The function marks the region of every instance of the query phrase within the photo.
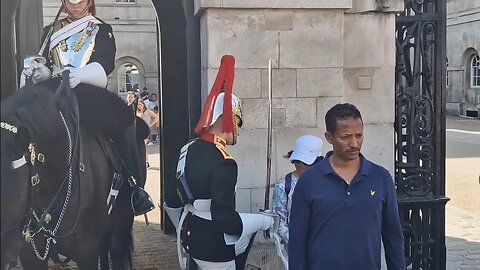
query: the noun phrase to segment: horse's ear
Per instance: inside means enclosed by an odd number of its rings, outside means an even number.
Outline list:
[[[27,150],[31,140],[30,134],[27,128],[21,126],[17,128],[17,133],[15,136],[15,145],[16,149],[18,149],[22,151]]]

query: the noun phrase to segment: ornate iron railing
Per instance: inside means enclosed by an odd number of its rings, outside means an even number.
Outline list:
[[[395,104],[396,108],[395,131],[395,178],[401,216],[405,239],[405,251],[408,268],[415,269],[445,269],[446,259],[445,236],[445,205],[448,200],[445,196],[445,88],[446,54],[445,50],[446,24],[446,0],[405,0],[404,12],[396,17],[396,49]]]

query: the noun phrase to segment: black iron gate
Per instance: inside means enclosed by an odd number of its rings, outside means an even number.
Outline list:
[[[446,67],[446,0],[405,0],[404,12],[396,17],[396,65],[395,88],[396,99],[395,140],[395,174],[400,212],[405,239],[405,251],[408,268],[427,270],[446,269],[445,224],[445,206],[448,199],[445,195],[445,159],[446,95],[445,91]]]

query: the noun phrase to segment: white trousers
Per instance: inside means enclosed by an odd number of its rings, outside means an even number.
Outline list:
[[[236,260],[234,260],[227,262],[210,262],[197,259],[194,258],[194,260],[198,266],[200,270],[236,270],[235,261]]]

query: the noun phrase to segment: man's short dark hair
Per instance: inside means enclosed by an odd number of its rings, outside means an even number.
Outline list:
[[[357,109],[355,105],[348,103],[344,103],[342,104],[337,104],[328,110],[325,116],[326,130],[332,134],[335,132],[338,120],[342,120],[351,117],[355,119],[359,119],[363,121],[360,111]]]

